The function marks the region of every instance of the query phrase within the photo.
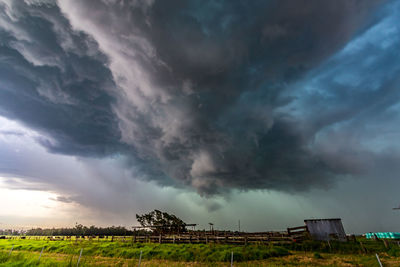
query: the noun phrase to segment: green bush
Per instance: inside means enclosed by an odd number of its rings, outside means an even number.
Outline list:
[[[314,258],[317,259],[323,259],[323,257],[317,252],[314,253]]]

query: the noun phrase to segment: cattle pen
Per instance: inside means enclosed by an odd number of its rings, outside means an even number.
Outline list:
[[[307,228],[304,226],[299,227],[289,228],[286,231],[249,232],[243,232],[221,231],[217,230],[209,231],[187,231],[183,233],[175,234],[166,233],[154,234],[153,232],[133,231],[133,235],[119,236],[87,235],[71,236],[0,236],[0,239],[17,239],[40,240],[57,241],[66,240],[79,242],[80,241],[114,242],[118,241],[122,242],[139,243],[179,244],[222,244],[237,245],[260,244],[291,242],[299,242],[309,237],[308,236]]]

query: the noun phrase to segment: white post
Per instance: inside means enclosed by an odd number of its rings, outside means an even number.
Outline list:
[[[376,252],[376,257],[380,266],[380,267],[384,267],[383,266],[377,253]]]
[[[231,267],[233,267],[233,250],[231,253]]]
[[[138,267],[140,267],[141,264],[142,252],[141,250],[138,264]]]
[[[13,244],[11,250],[10,248],[9,256],[10,256],[13,250],[14,246]]]
[[[39,256],[38,262],[39,261],[40,261],[44,248],[45,247],[43,247]]]
[[[81,248],[79,257],[77,263],[77,267],[79,266],[80,261],[83,249],[84,248]]]

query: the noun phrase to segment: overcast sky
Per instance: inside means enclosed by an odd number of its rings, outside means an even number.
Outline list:
[[[75,222],[100,225],[136,225],[135,214],[157,209],[174,213],[188,223],[198,223],[202,229],[211,221],[217,228],[237,230],[238,220],[245,231],[281,230],[287,227],[302,225],[304,219],[340,217],[347,232],[400,231],[400,212],[391,209],[400,204],[400,63],[400,1],[378,0],[293,1],[289,0],[248,1],[110,0],[28,0],[22,1],[0,0],[0,227],[73,226]]]

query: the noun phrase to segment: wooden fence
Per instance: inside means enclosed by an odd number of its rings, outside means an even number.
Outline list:
[[[290,238],[294,241],[301,241],[307,238],[309,238],[309,232],[307,226],[301,226],[297,227],[287,228],[287,233]]]
[[[293,242],[293,237],[287,232],[258,232],[252,233],[221,231],[191,231],[184,234],[163,234],[159,235],[149,234],[147,235],[139,234],[131,236],[25,236],[16,236],[12,237],[8,236],[7,238],[16,239],[45,240],[54,241],[69,240],[79,242],[77,241],[110,242],[115,242],[150,243],[190,244],[206,244],[210,243],[221,244],[233,244],[238,245],[257,244],[261,244],[275,242]]]
[[[290,242],[293,240],[285,234],[275,235],[249,234],[233,235],[217,236],[219,235],[180,235],[174,235],[142,236],[133,236],[131,240],[132,242],[151,243],[161,243],[184,244],[206,244],[210,243],[223,244],[228,244],[245,245],[253,243],[257,243],[259,244],[263,243],[278,242]]]

